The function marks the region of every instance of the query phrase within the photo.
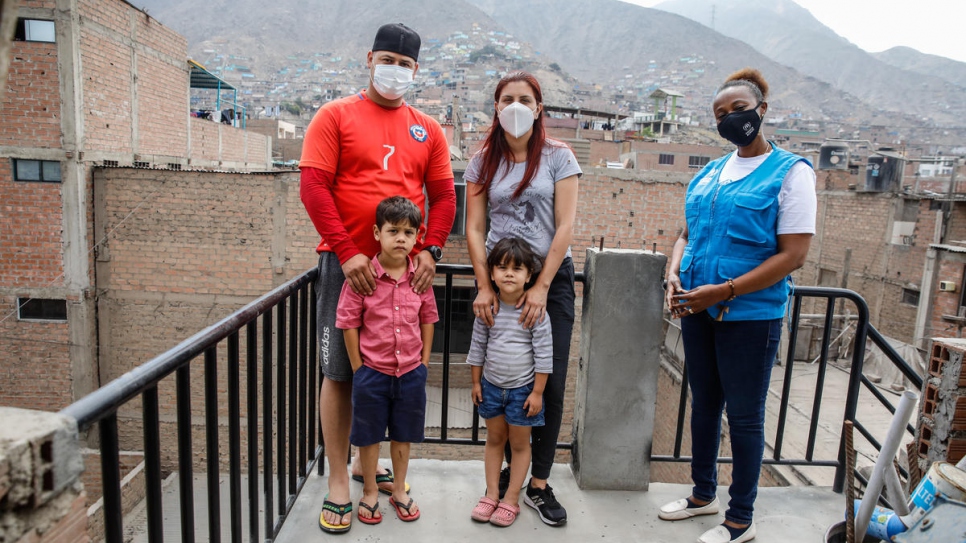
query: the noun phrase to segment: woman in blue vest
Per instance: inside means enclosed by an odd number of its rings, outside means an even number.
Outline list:
[[[688,185],[685,207],[686,225],[673,248],[668,272],[666,299],[673,318],[680,318],[689,385],[692,392],[692,495],[663,506],[658,516],[665,520],[681,520],[718,512],[716,467],[723,409],[727,409],[732,451],[734,459],[730,497],[724,523],[702,534],[698,543],[738,543],[753,540],[756,534],[753,511],[764,448],[764,418],[766,397],[790,289],[790,273],[804,265],[815,226],[816,201],[814,172],[807,160],[769,143],[759,129],[767,109],[768,86],[759,71],[747,68],[730,75],[717,92],[712,106],[719,134],[738,147],[736,151],[708,164]]]

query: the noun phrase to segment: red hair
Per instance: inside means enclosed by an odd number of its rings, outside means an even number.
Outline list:
[[[505,137],[505,132],[500,123],[498,113],[494,112],[493,121],[483,145],[479,152],[481,160],[479,189],[481,193],[487,193],[492,182],[499,173],[501,161],[503,163],[503,177],[508,174],[513,160],[513,156]],[[526,190],[536,173],[540,163],[541,153],[547,138],[541,115],[534,122],[531,135],[527,145],[526,168],[521,182],[514,192],[512,198],[518,198]],[[543,102],[541,86],[533,75],[522,71],[518,71],[507,74],[499,81],[494,92],[494,102],[498,103],[503,89],[511,82],[523,81],[530,86],[539,107]]]

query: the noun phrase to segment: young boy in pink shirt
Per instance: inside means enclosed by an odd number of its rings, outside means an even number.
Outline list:
[[[374,235],[382,250],[371,260],[376,273],[376,288],[370,296],[354,293],[347,281],[343,287],[337,310],[336,326],[344,331],[345,346],[353,369],[351,443],[359,448],[364,481],[363,493],[357,514],[360,522],[377,525],[383,519],[379,509],[376,475],[380,444],[388,431],[395,483],[390,501],[401,521],[415,521],[420,515],[418,507],[405,490],[411,443],[424,441],[426,394],[425,388],[434,327],[438,314],[432,288],[418,295],[411,284],[416,269],[410,258],[422,220],[421,212],[413,202],[401,196],[394,196],[381,201],[377,208]]]

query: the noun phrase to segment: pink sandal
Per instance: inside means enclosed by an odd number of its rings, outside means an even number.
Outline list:
[[[474,521],[483,522],[488,522],[496,509],[498,505],[498,502],[483,495],[472,511],[471,517]]]
[[[514,522],[520,510],[520,506],[511,505],[505,502],[500,502],[496,509],[490,517],[489,522],[494,525],[502,527],[508,527]]]

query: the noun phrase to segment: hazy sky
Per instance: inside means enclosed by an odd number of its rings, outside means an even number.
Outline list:
[[[800,5],[811,12],[814,17],[837,33],[868,52],[877,52],[901,45],[911,47],[921,52],[942,56],[966,62],[966,0],[794,0]],[[622,0],[627,2],[649,7],[659,4],[662,0]]]

